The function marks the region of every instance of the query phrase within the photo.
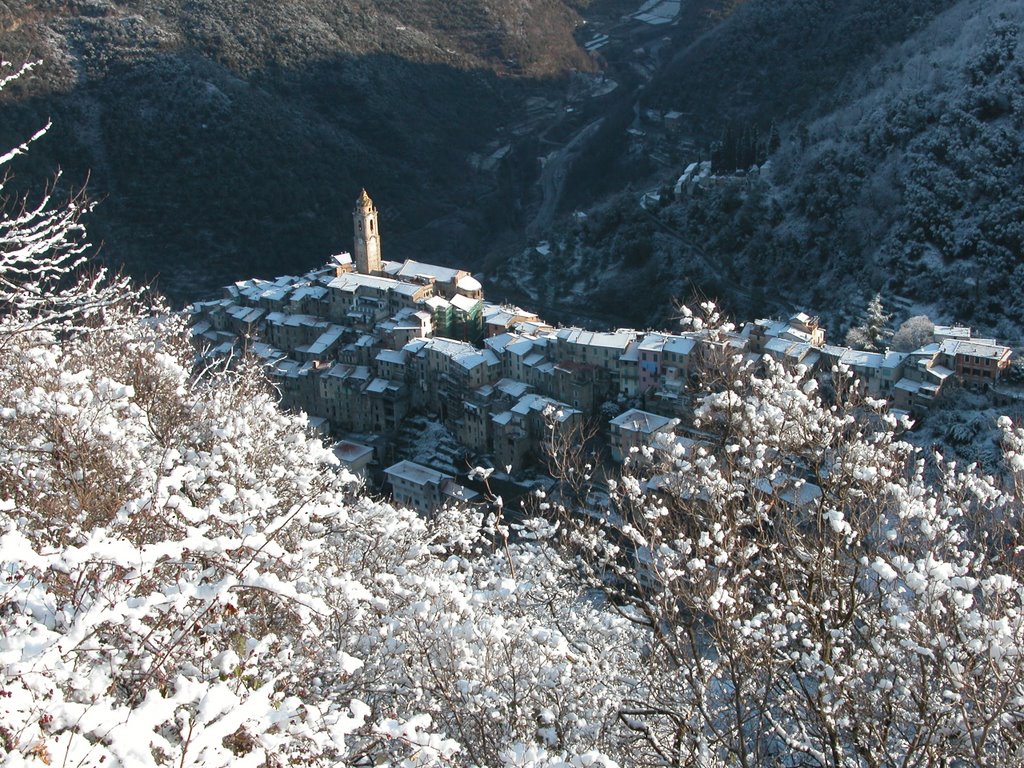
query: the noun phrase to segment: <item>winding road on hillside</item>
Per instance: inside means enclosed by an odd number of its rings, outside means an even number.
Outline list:
[[[594,120],[580,129],[564,147],[555,150],[548,155],[538,181],[538,186],[541,192],[541,201],[537,212],[527,227],[527,235],[532,238],[546,231],[552,224],[563,193],[567,176],[572,164],[598,130],[605,118],[601,117]]]

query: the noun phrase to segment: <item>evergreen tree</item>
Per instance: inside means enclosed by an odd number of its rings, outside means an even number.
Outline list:
[[[869,351],[883,351],[888,345],[888,341],[894,333],[888,324],[891,319],[891,314],[885,312],[880,293],[876,293],[868,303],[862,323],[849,331],[846,338],[846,342],[849,346]]]
[[[880,293],[876,293],[868,304],[866,318],[868,335],[875,349],[882,349],[887,344],[887,340],[892,337],[893,331],[888,325],[892,315],[885,312]]]

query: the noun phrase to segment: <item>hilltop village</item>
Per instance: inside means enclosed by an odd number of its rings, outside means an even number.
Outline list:
[[[472,456],[485,456],[512,475],[535,464],[552,432],[584,434],[583,425],[597,422],[606,431],[611,459],[619,462],[660,433],[673,433],[686,444],[692,393],[701,386],[701,371],[724,356],[743,355],[756,365],[767,355],[826,380],[842,366],[856,376],[862,394],[888,400],[891,408],[920,415],[954,385],[994,391],[1010,363],[1013,350],[958,326],[935,326],[930,342],[911,352],[869,352],[829,344],[816,318],[800,313],[785,320],[756,320],[734,330],[693,329],[678,333],[642,332],[624,328],[605,332],[547,325],[537,315],[519,308],[485,302],[482,284],[467,271],[411,261],[395,262],[383,260],[377,208],[364,189],[354,205],[354,254],[341,253],[320,269],[302,275],[238,282],[225,288],[222,298],[191,305],[193,333],[206,357],[225,357],[246,350],[263,360],[287,407],[304,410],[325,436],[340,438],[335,454],[354,471],[368,475],[370,464],[382,468],[397,501],[426,512],[452,499],[470,500],[477,494],[456,482],[455,475],[396,456],[393,440],[408,416],[432,413]]]

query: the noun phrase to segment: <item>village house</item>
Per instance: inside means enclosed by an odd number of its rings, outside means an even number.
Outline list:
[[[369,466],[373,460],[375,450],[370,446],[350,440],[341,440],[332,447],[332,452],[342,466],[354,475],[364,480],[369,480]]]
[[[542,454],[544,441],[552,439],[555,432],[565,435],[582,425],[583,413],[565,404],[541,395],[525,393],[509,410],[492,415],[493,445],[495,464],[515,472]]]
[[[950,369],[968,386],[979,387],[997,382],[1005,370],[1009,367],[1012,354],[1011,348],[997,345],[989,340],[966,340],[946,338],[939,344],[939,356],[945,366]]]
[[[540,323],[540,318],[536,314],[512,305],[499,305],[484,303],[482,313],[485,336],[492,337],[506,333],[521,323],[528,322]]]
[[[479,494],[457,483],[452,476],[410,461],[403,460],[387,468],[385,474],[391,486],[394,500],[424,514],[435,512],[446,504],[471,502],[478,498]]]
[[[640,340],[638,339],[630,343],[626,350],[619,358],[619,394],[628,398],[636,398],[640,393],[640,377],[639,364],[640,354],[639,350]]]
[[[823,347],[826,342],[826,330],[820,327],[819,319],[801,312],[793,315],[787,320],[760,319],[747,324],[746,330],[749,338],[748,350],[760,354],[768,351],[767,345],[773,340],[783,340],[799,344],[806,344],[812,347]]]
[[[623,463],[642,448],[652,446],[658,434],[670,434],[680,421],[637,409],[631,409],[609,421],[610,449],[613,460],[619,463]]]

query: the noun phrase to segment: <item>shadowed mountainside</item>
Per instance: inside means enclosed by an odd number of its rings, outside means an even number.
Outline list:
[[[657,153],[667,158],[630,189],[577,200],[590,217],[548,234],[554,257],[521,256],[497,277],[577,313],[593,307],[637,325],[663,322],[675,299],[711,295],[741,317],[806,309],[820,313],[837,338],[856,321],[877,291],[899,320],[925,312],[935,320],[972,323],[1004,339],[1020,339],[1024,306],[1017,290],[1024,267],[1024,187],[1020,184],[1024,151],[1024,4],[1018,0],[857,0],[847,3],[800,0],[752,0],[687,45],[678,29],[670,58],[652,79],[634,114],[625,113],[600,160],[573,169],[577,176],[599,180],[603,167],[638,167]],[[731,138],[758,144],[759,172],[735,165],[716,168],[716,177],[673,193],[676,181],[689,162],[711,159]],[[681,125],[672,133],[642,120],[646,108],[681,111]],[[661,194],[645,211],[637,211],[641,195],[650,189]],[[626,135],[631,123],[652,133],[638,140]]]
[[[571,36],[578,19],[571,4],[555,0],[451,3],[384,0],[379,2],[172,0],[86,2],[0,3],[0,50],[7,61],[42,60],[31,75],[13,84],[0,108],[0,140],[11,144],[50,118],[54,127],[16,170],[27,188],[59,166],[69,190],[88,181],[89,194],[104,199],[89,221],[93,238],[103,242],[103,257],[142,277],[160,273],[160,287],[179,300],[202,294],[233,278],[305,268],[349,246],[351,201],[364,185],[384,204],[383,222],[393,254],[472,262],[479,236],[507,214],[494,179],[476,175],[466,159],[519,115],[526,94],[549,88],[567,70],[593,66]],[[445,216],[445,230],[422,232],[425,225]]]

